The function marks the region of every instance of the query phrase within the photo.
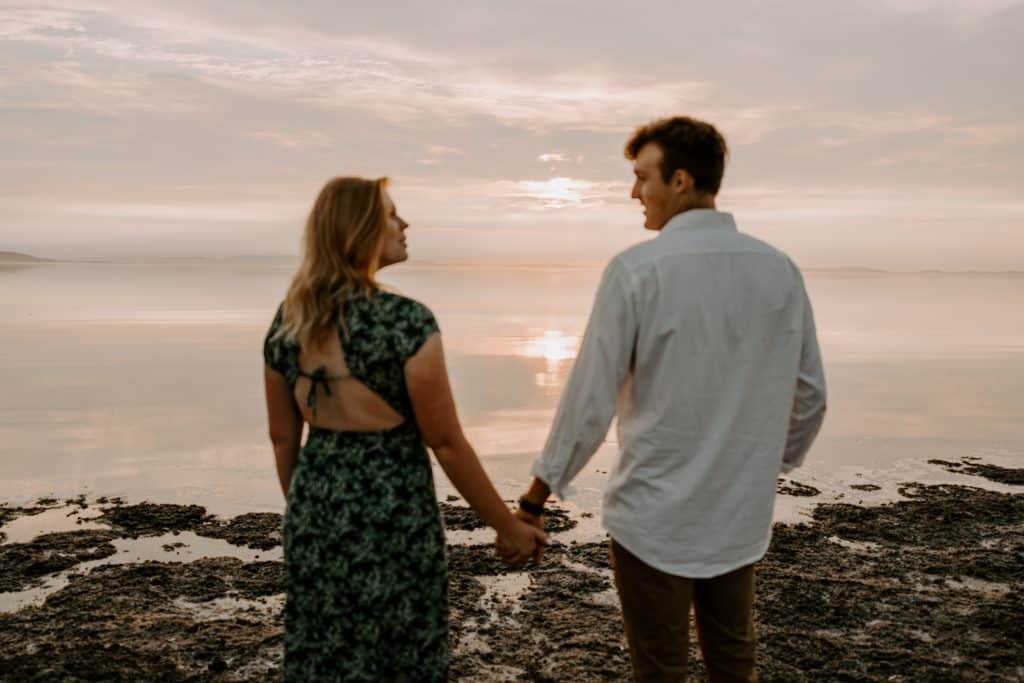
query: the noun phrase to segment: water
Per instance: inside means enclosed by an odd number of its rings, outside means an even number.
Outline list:
[[[220,514],[283,508],[266,433],[262,392],[262,337],[291,275],[293,263],[266,261],[63,264],[0,268],[0,374],[4,389],[0,394],[0,500],[18,505],[40,496],[109,495],[135,500],[199,503]],[[927,459],[978,456],[999,464],[1024,465],[1024,277],[1011,274],[964,275],[810,272],[805,275],[816,313],[830,390],[829,415],[805,467],[793,476],[837,495],[852,481],[882,484],[884,494],[906,480],[958,480],[955,476],[924,464]],[[600,275],[599,268],[458,267],[404,264],[382,274],[385,282],[431,306],[441,323],[460,416],[467,433],[505,496],[515,496],[527,482],[529,465],[543,443]],[[616,445],[608,443],[577,481],[580,507],[596,506]],[[438,471],[439,491],[450,494],[452,488]]]

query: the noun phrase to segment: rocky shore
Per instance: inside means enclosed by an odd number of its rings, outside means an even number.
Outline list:
[[[41,500],[27,507],[0,506],[0,595],[48,589],[45,600],[0,615],[0,681],[104,680],[131,681],[269,681],[280,679],[284,569],[280,559],[280,515],[259,512],[222,520],[198,506],[81,499]],[[759,567],[756,609],[759,637],[759,668],[762,681],[1024,681],[1024,492],[999,492],[973,486],[906,484],[900,487],[901,500],[872,507],[838,503],[819,503],[806,524],[775,525],[772,546]],[[551,514],[552,543],[541,566],[513,572],[494,559],[487,543],[450,545],[452,681],[628,681],[629,666],[605,543],[559,542],[559,535],[577,523],[567,511]],[[110,562],[127,539],[157,539],[168,554],[188,549],[187,539],[218,539],[248,552],[247,557],[204,557],[187,561]],[[2,537],[11,522],[57,509],[88,518],[82,529],[50,533],[17,542]],[[967,461],[933,463],[948,470],[1003,483],[1003,489],[1023,484],[1024,471]],[[473,512],[451,500],[442,503],[448,529],[469,532],[481,525]],[[779,494],[814,497],[817,489],[788,481]],[[691,670],[693,680],[707,680],[694,647]]]

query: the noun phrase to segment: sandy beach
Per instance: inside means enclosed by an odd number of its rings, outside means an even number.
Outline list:
[[[200,506],[81,498],[67,500],[41,499],[31,506],[0,506],[0,670],[3,680],[246,681],[279,679],[281,666],[283,586],[279,514],[257,512],[220,520]],[[1024,502],[1024,471],[967,460],[959,462],[932,460],[930,466],[1001,484],[1013,493],[966,485],[901,484],[899,500],[875,506],[830,502],[815,505],[807,523],[775,525],[772,546],[759,567],[756,611],[759,633],[759,670],[763,681],[1020,681],[1024,675]],[[589,514],[556,509],[548,519],[553,541],[542,566],[511,572],[494,559],[478,517],[453,496],[441,504],[449,533],[452,681],[628,681],[629,666],[605,543],[564,542],[579,521],[594,522]],[[814,499],[818,490],[794,480],[780,482],[779,495]],[[63,530],[29,537],[44,518],[63,519]],[[706,680],[697,650],[692,648],[692,680]],[[874,486],[852,483],[850,499]]]

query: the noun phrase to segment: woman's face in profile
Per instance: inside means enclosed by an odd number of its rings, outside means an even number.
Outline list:
[[[387,217],[381,248],[379,263],[380,268],[404,261],[408,259],[405,232],[409,225],[397,214],[396,208],[389,194],[385,190],[383,200],[384,207]]]

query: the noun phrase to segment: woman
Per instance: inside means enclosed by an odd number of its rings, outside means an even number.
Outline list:
[[[285,680],[445,681],[448,669],[448,625],[445,539],[425,444],[430,447],[453,484],[510,551],[512,563],[522,565],[547,541],[542,532],[514,518],[495,490],[459,426],[448,381],[439,331],[431,311],[417,301],[380,290],[374,278],[378,269],[406,260],[405,222],[397,214],[383,179],[335,178],[323,188],[307,220],[303,260],[266,337],[264,349],[267,411],[279,479],[288,502],[283,531],[286,571]],[[307,442],[299,447],[304,422],[309,424]]]

